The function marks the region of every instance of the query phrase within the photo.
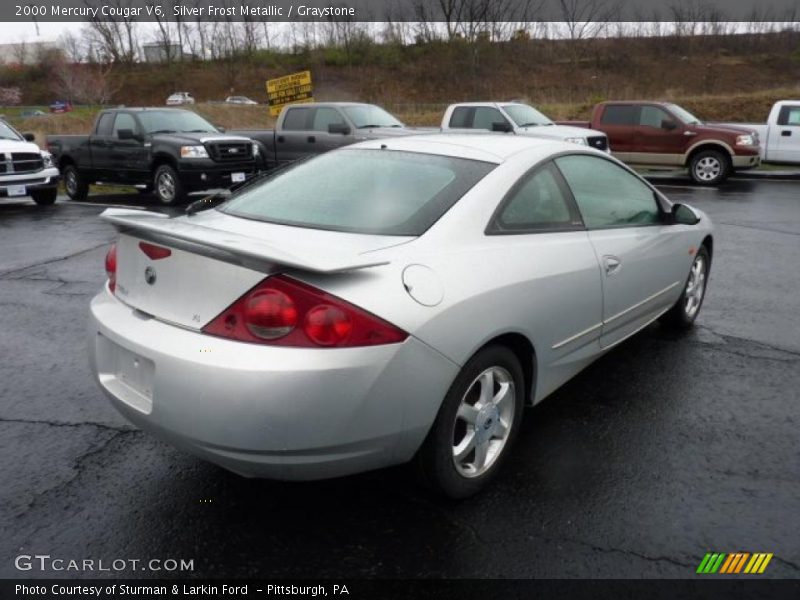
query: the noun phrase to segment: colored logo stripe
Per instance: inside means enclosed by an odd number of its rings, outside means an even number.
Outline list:
[[[756,553],[752,554],[744,552],[737,553],[707,553],[704,557],[697,569],[697,574],[738,574],[742,573],[749,574],[760,574],[764,572],[773,555],[772,553]]]

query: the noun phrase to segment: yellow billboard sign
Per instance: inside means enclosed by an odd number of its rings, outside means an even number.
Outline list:
[[[267,80],[266,87],[270,116],[277,117],[283,107],[289,104],[314,102],[311,72],[307,70],[278,78]]]

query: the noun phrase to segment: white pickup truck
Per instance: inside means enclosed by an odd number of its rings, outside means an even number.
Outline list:
[[[766,163],[796,165],[800,164],[800,100],[782,100],[773,105],[766,123],[725,123],[721,125],[733,125],[753,130],[757,133],[760,141],[761,155],[761,160]]]
[[[59,173],[49,152],[42,151],[32,142],[33,136],[29,134],[22,135],[4,121],[0,120],[0,197],[30,196],[39,205],[53,204],[56,200]]]
[[[526,104],[515,102],[470,102],[450,105],[445,112],[441,126],[442,132],[461,132],[483,130],[566,141],[589,146],[610,153],[608,139],[605,133],[581,127],[558,125],[535,108]]]

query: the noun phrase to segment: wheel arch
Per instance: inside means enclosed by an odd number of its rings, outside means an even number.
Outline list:
[[[684,163],[684,167],[690,167],[692,159],[700,152],[708,150],[714,150],[723,153],[728,159],[731,164],[734,153],[732,148],[724,142],[717,140],[703,140],[690,147],[685,156]]]
[[[172,156],[166,153],[161,152],[154,155],[150,166],[151,174],[155,174],[155,171],[161,166],[165,164],[171,166],[177,170],[177,160]]]
[[[522,368],[525,388],[525,405],[532,405],[536,387],[537,367],[537,357],[534,345],[527,336],[517,332],[508,332],[491,338],[487,341],[471,355],[474,356],[479,352],[490,346],[497,345],[504,346],[513,352],[519,361]]]

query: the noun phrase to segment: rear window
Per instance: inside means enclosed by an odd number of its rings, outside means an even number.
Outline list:
[[[601,123],[609,125],[639,125],[639,107],[634,105],[606,105],[601,116]]]
[[[420,236],[470,189],[497,165],[485,162],[427,154],[387,150],[347,150],[328,153],[294,165],[241,192],[219,209],[236,216],[280,224],[317,229],[386,235]]]

